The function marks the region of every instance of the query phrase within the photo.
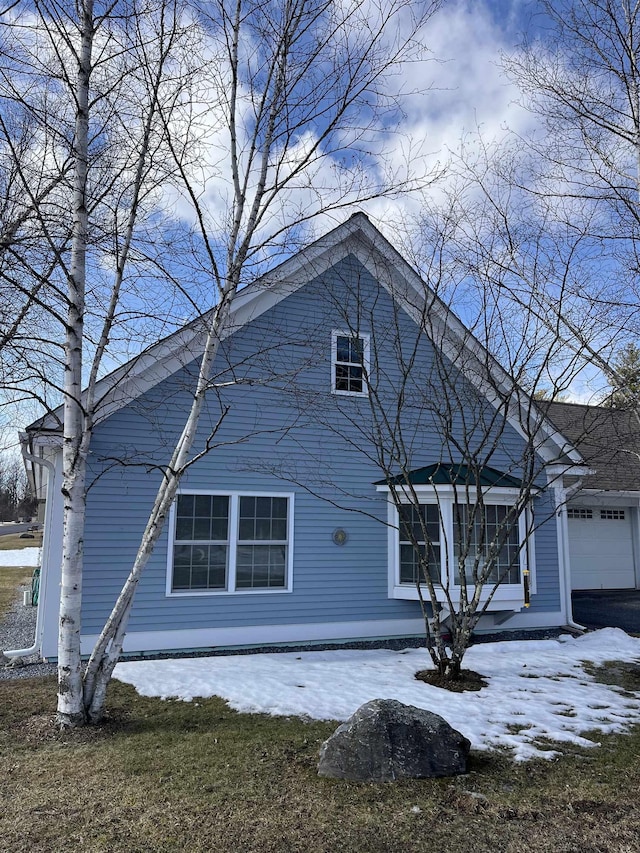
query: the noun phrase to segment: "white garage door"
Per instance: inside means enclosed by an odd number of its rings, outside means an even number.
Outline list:
[[[572,589],[619,589],[635,587],[635,581],[632,536],[631,513],[628,508],[602,508],[568,507],[568,525],[572,583]]]

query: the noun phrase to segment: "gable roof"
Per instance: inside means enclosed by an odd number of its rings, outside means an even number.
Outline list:
[[[355,257],[422,329],[427,318],[429,326],[427,331],[443,352],[487,398],[500,406],[502,394],[512,395],[516,401],[510,420],[513,427],[523,435],[521,417],[535,419],[540,454],[544,460],[580,465],[580,455],[568,440],[532,406],[529,398],[448,307],[420,277],[363,213],[355,213],[347,220],[238,292],[231,303],[229,322],[221,335],[223,340],[329,269],[349,254]],[[145,350],[141,354],[98,381],[95,396],[96,402],[95,422],[99,423],[202,354],[210,311]],[[29,433],[58,432],[62,418],[62,406],[27,427]]]
[[[632,411],[580,404],[550,402],[543,405],[547,415],[560,431],[574,443],[587,464],[595,473],[584,478],[583,489],[640,491],[640,427]]]

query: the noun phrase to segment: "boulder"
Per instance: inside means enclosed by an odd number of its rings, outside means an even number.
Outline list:
[[[376,699],[361,706],[321,747],[318,775],[355,781],[384,782],[399,779],[444,777],[465,773],[471,742],[437,714],[392,700]]]

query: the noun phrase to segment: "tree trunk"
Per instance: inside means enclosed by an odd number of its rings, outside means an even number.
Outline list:
[[[63,472],[64,517],[59,630],[58,673],[58,722],[65,727],[82,724],[85,719],[82,694],[82,681],[80,657],[80,619],[81,609],[85,504],[86,438],[85,419],[82,404],[83,330],[85,303],[86,260],[88,215],[86,197],[88,162],[89,94],[93,35],[93,0],[84,0],[80,9],[80,25],[81,37],[76,88],[76,116],[74,142],[73,229],[70,266],[68,273],[68,314],[65,343]]]

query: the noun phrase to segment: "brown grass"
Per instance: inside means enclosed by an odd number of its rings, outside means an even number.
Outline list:
[[[0,536],[0,551],[5,550],[9,550],[22,549],[32,547],[40,547],[42,544],[42,531],[31,532],[32,538],[21,538],[21,533],[11,534],[7,534]]]
[[[18,595],[18,585],[31,581],[32,569],[28,568],[14,567],[4,567],[0,566],[0,618],[7,612]]]
[[[81,850],[116,853],[199,851],[255,853],[385,853],[451,850],[457,853],[624,853],[637,851],[640,828],[640,729],[625,736],[605,737],[601,748],[588,750],[562,747],[566,755],[560,760],[515,765],[501,754],[474,754],[469,775],[452,779],[369,785],[318,778],[316,771],[318,748],[336,724],[236,714],[219,698],[186,703],[140,697],[130,687],[114,682],[110,694],[110,718],[103,727],[61,736],[52,725],[55,686],[52,680],[34,679],[0,683],[0,847],[8,853],[62,853]]]

